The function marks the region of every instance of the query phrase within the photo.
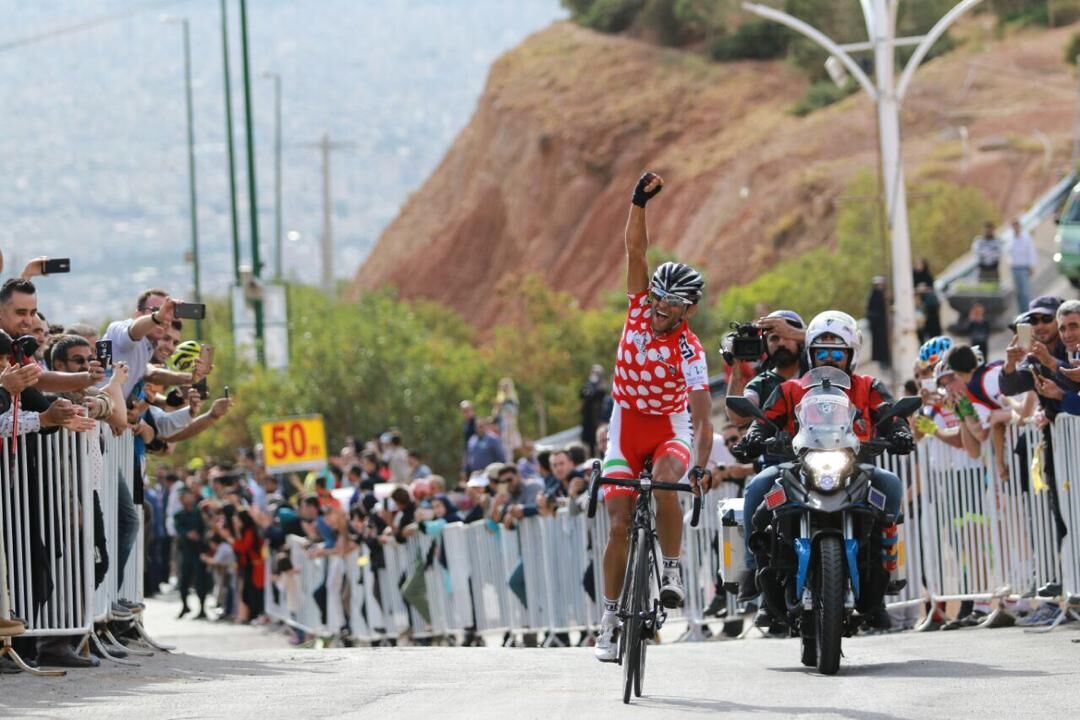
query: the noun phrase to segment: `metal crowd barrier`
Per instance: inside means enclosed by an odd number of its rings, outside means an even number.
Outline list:
[[[49,434],[32,433],[18,438],[13,449],[9,440],[0,441],[0,514],[6,558],[5,584],[12,597],[11,612],[26,621],[26,636],[78,636],[88,634],[93,626],[92,598],[94,591],[94,544],[92,495],[85,471],[87,463],[87,438],[64,430]]]
[[[554,517],[525,517],[512,531],[489,522],[447,524],[437,535],[418,535],[382,546],[382,567],[366,546],[326,563],[294,550],[295,602],[266,604],[271,614],[315,634],[336,634],[346,624],[354,638],[370,642],[392,640],[409,631],[414,639],[450,638],[464,632],[546,632],[548,644],[558,644],[563,633],[589,630],[598,624],[602,589],[602,555],[608,532],[606,513],[600,511],[592,521],[563,507]],[[1004,468],[997,465],[989,441],[976,459],[933,438],[925,438],[909,457],[882,456],[878,465],[897,474],[906,486],[899,549],[908,582],[902,594],[889,600],[888,609],[913,611],[917,606],[946,601],[1015,598],[1051,581],[1063,584],[1062,596],[1080,596],[1080,417],[1059,416],[1052,428],[1053,457],[1060,508],[1069,532],[1061,542],[1054,525],[1046,463],[1040,449],[1045,434],[1029,425],[1008,428],[1001,448]],[[686,608],[670,615],[687,621],[685,640],[704,640],[705,611],[717,591],[722,565],[719,544],[720,517],[714,510],[724,498],[737,496],[737,485],[727,484],[708,493],[701,526],[684,530],[683,559],[687,593]],[[323,583],[345,612],[328,623],[313,613],[315,592]],[[414,593],[417,570],[422,572],[426,617],[406,601],[401,589],[408,580]],[[736,608],[733,596],[728,596],[728,609]],[[305,541],[289,538],[297,547]]]

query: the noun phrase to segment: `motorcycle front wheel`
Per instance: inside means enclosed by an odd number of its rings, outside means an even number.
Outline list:
[[[817,546],[817,565],[814,582],[814,619],[817,650],[817,670],[823,674],[830,675],[838,672],[841,656],[841,643],[844,626],[844,587],[845,575],[843,547],[841,538],[834,536],[824,536]]]

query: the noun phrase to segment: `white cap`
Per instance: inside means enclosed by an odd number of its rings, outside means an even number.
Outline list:
[[[490,482],[487,476],[483,474],[476,474],[469,479],[466,484],[469,487],[486,488],[489,486]]]

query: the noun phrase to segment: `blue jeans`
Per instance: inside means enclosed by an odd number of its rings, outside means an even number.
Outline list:
[[[140,515],[133,501],[131,491],[128,487],[122,475],[118,475],[118,529],[117,570],[117,585],[118,593],[123,583],[125,566],[137,539],[140,520]]]
[[[1013,266],[1012,272],[1015,294],[1018,308],[1020,313],[1027,312],[1030,300],[1031,290],[1030,274],[1031,268],[1020,266]]]
[[[744,492],[744,509],[743,520],[744,542],[746,542],[745,562],[748,569],[756,569],[756,562],[749,546],[753,514],[782,474],[779,467],[773,466],[765,469],[753,478],[746,486]],[[904,490],[902,482],[892,473],[875,468],[870,477],[871,486],[886,494],[885,512],[895,517],[899,516]]]

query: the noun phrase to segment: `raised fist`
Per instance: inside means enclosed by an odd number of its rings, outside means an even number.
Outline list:
[[[652,172],[647,171],[639,178],[632,197],[632,203],[640,207],[644,208],[647,202],[661,191],[663,186],[663,181],[660,176]]]

